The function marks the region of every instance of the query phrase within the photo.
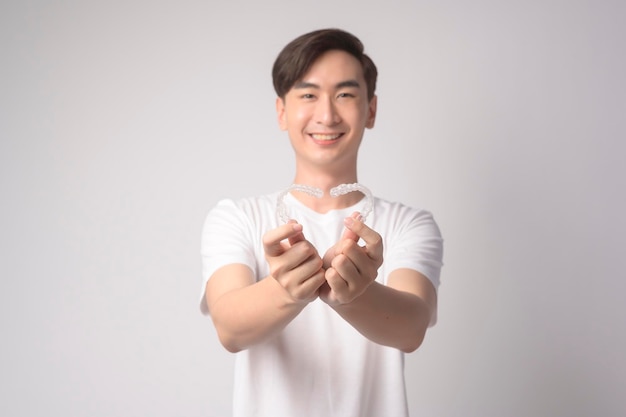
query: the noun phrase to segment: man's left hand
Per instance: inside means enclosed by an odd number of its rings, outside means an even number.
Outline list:
[[[346,229],[342,238],[337,244],[329,249],[323,257],[326,282],[320,289],[320,298],[329,305],[339,305],[349,303],[361,295],[376,278],[378,269],[383,261],[383,245],[381,236],[362,222],[359,214],[355,213],[344,221]],[[364,247],[358,244],[359,238],[365,242]]]

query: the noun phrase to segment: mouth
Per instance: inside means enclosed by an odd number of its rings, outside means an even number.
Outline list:
[[[343,133],[324,134],[322,133],[312,133],[310,134],[309,134],[312,139],[317,142],[331,142],[336,140],[340,138],[343,134]]]

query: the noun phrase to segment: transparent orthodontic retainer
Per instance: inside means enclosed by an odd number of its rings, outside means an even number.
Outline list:
[[[277,199],[276,214],[278,219],[283,223],[287,223],[289,219],[287,208],[284,202],[284,198],[290,191],[297,191],[305,193],[320,199],[323,195],[323,191],[319,188],[300,184],[293,184],[278,195]],[[331,189],[329,194],[333,197],[336,197],[357,191],[362,192],[365,196],[365,203],[361,213],[363,223],[372,210],[373,204],[373,197],[371,191],[366,187],[358,183],[353,183],[351,184],[341,184]]]

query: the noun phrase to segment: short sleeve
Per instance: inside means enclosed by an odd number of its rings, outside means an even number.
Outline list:
[[[424,210],[412,210],[399,228],[393,233],[393,238],[387,242],[388,248],[385,260],[387,272],[402,268],[412,269],[421,273],[429,279],[437,291],[440,283],[440,273],[443,262],[443,241],[440,230],[431,213]]]
[[[247,265],[254,271],[256,263],[253,244],[251,237],[252,226],[249,217],[231,200],[226,199],[221,201],[208,213],[203,226],[201,240],[202,274],[202,282],[200,307],[203,314],[208,314],[208,309],[204,300],[206,284],[215,271],[224,266],[237,263]]]

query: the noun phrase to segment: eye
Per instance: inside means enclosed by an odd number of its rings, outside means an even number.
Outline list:
[[[354,94],[347,92],[343,92],[338,94],[338,98],[354,98],[355,96]]]
[[[315,98],[314,94],[306,93],[301,95],[301,98],[305,100],[311,100]]]

